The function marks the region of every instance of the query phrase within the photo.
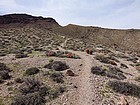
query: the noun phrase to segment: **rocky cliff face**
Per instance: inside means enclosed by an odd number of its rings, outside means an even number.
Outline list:
[[[42,21],[54,24],[59,24],[54,20],[56,19],[50,18],[36,17],[30,15],[24,14],[8,14],[10,15],[6,15],[0,16],[0,24],[4,24],[19,23],[25,23],[23,24],[34,23],[40,21]]]

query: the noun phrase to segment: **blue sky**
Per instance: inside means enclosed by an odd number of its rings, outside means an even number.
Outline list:
[[[12,13],[25,13],[37,16],[52,17],[56,19],[56,20],[59,24],[64,26],[71,23],[72,24],[84,25],[89,26],[95,26],[111,28],[140,28],[140,0],[0,0],[0,15]]]

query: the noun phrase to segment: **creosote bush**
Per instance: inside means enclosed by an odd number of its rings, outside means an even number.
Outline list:
[[[126,79],[126,78],[123,73],[119,68],[109,65],[110,66],[103,66],[105,67],[99,66],[95,66],[91,68],[91,73],[95,74],[96,75],[106,76],[112,78],[118,79],[121,80]]]
[[[13,102],[12,101],[11,105],[45,105],[45,97],[41,96],[38,92],[33,92],[35,93],[31,93],[26,95],[19,94],[21,95],[17,95]]]
[[[7,71],[0,71],[0,77],[5,80],[5,79],[9,79],[10,77],[9,72]]]
[[[1,81],[7,79],[11,78],[10,77],[9,72],[11,71],[4,63],[0,63],[0,75]]]
[[[1,63],[0,64],[0,71],[6,71],[10,72],[11,70],[5,65],[7,64]]]
[[[57,98],[60,95],[64,92],[65,92],[66,88],[61,86],[60,86],[56,88],[52,88],[48,86],[45,85],[37,79],[32,77],[28,78],[27,77],[24,81],[24,82],[19,88],[19,92],[15,97],[12,102],[11,105],[45,105],[45,104],[47,100],[47,99],[51,99]],[[46,100],[46,96],[47,98]]]
[[[131,57],[127,58],[127,61],[132,61],[133,63],[137,63],[138,58],[136,57]]]
[[[55,89],[51,89],[49,97],[50,99],[54,99],[58,97],[60,95],[66,91],[66,87],[58,86],[60,87],[58,87]]]
[[[16,78],[14,81],[17,83],[23,83],[24,81],[24,80],[20,78]]]
[[[63,74],[60,72],[56,72],[54,71],[50,73],[50,78],[54,81],[58,83],[63,83],[64,82],[63,78],[64,78]]]
[[[44,68],[52,69],[58,71],[62,71],[68,69],[69,67],[65,62],[57,61],[53,61],[55,62],[50,62],[50,63],[44,66]]]
[[[20,93],[25,94],[36,92],[38,92],[40,89],[42,85],[42,83],[37,79],[31,77],[26,79],[25,78],[24,82],[19,88]]]
[[[112,61],[118,62],[120,61],[115,58],[116,57],[110,56],[98,55],[96,55],[95,58],[96,59],[103,63],[105,63],[109,64],[111,60]],[[114,63],[110,63],[113,64],[114,66]]]
[[[48,72],[47,70],[44,74],[44,76],[48,76],[50,78],[55,82],[59,83],[63,83],[64,81],[64,76],[60,71],[50,70]]]
[[[101,66],[95,66],[91,68],[91,73],[98,75],[105,76],[106,75],[105,70],[103,70]]]
[[[11,105],[45,105],[45,96],[49,95],[50,87],[45,86],[45,85],[38,80],[38,79],[30,77],[31,78],[27,78],[23,81],[25,82],[19,87],[19,92],[12,102]]]
[[[122,63],[121,62],[121,66],[120,64],[121,68],[128,68],[128,66]]]
[[[19,53],[15,55],[15,58],[23,58],[28,57],[28,55],[23,53]]]
[[[40,70],[38,68],[34,67],[27,69],[25,73],[26,75],[30,75],[37,74]]]
[[[140,98],[140,86],[130,83],[126,82],[116,81],[109,81],[108,84],[109,87],[116,92],[121,94],[128,95]]]

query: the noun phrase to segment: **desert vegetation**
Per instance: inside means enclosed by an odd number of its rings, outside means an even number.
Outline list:
[[[91,68],[91,73],[98,75],[105,76],[112,78],[115,78],[121,80],[126,79],[126,77],[120,69],[116,67],[114,67],[110,65],[108,66],[103,66],[105,67],[97,66]]]
[[[126,95],[128,95],[136,97],[140,97],[140,86],[138,86],[132,83],[117,81],[109,81],[108,84],[110,87],[112,89],[116,92]]]
[[[123,96],[127,100],[130,105],[139,105],[140,101],[139,99],[140,97],[140,75],[139,77],[140,69],[140,57],[138,52],[140,49],[138,41],[139,37],[139,30],[125,30],[103,29],[99,27],[87,27],[79,26],[75,25],[61,26],[52,18],[35,17],[28,15],[23,14],[22,16],[18,15],[11,16],[14,17],[10,20],[5,17],[0,23],[0,105],[68,105],[89,105],[101,105],[114,105],[118,104],[119,99]],[[18,18],[12,19],[16,16],[20,16]],[[13,22],[17,22],[16,24]]]

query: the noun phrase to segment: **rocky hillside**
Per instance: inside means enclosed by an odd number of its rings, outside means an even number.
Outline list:
[[[13,47],[10,47],[14,45],[14,49],[19,49],[19,45],[21,47],[36,46],[46,46],[47,40],[51,42],[52,41],[50,37],[49,36],[57,37],[55,39],[59,41],[59,36],[62,36],[73,39],[77,39],[84,43],[83,45],[87,47],[90,45],[102,44],[102,45],[114,48],[121,51],[128,50],[133,51],[140,52],[140,30],[131,29],[127,30],[109,29],[97,27],[91,27],[93,26],[86,27],[82,26],[74,25],[71,24],[63,27],[61,26],[52,18],[35,17],[30,15],[24,14],[10,14],[8,15],[0,16],[0,42],[1,48],[7,48],[9,47],[13,49]]]
[[[136,51],[140,52],[140,30],[131,29],[127,30],[111,29],[96,27],[87,27],[74,25],[70,24],[70,25],[57,29],[57,31],[55,28],[54,32],[59,33],[60,33],[69,37],[77,38],[82,40],[86,42],[87,43],[98,43],[102,44],[106,46],[113,47],[119,50],[127,50]]]
[[[130,30],[123,30],[107,29],[96,27],[88,27],[73,25],[72,24],[64,27],[61,26],[52,18],[35,17],[30,15],[22,14],[13,14],[9,15],[0,16],[0,105],[84,105],[107,105],[140,105],[140,53],[138,53],[140,50],[140,31],[132,29]]]

